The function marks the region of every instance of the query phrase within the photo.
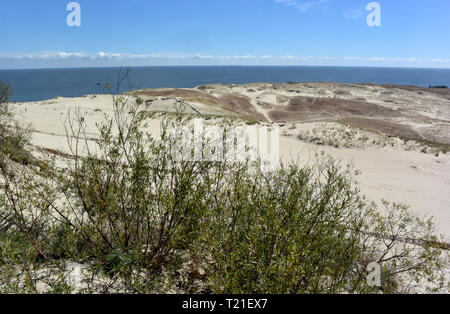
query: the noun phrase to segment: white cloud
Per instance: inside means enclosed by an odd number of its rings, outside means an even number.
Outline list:
[[[0,59],[33,60],[70,59],[112,60],[117,60],[152,59],[182,59],[219,60],[298,60],[335,60],[358,61],[389,62],[411,62],[409,63],[422,62],[450,63],[450,59],[434,58],[430,59],[410,57],[401,58],[369,57],[364,58],[351,56],[340,58],[332,56],[301,56],[285,55],[275,56],[267,55],[257,56],[249,54],[245,55],[216,55],[200,53],[189,54],[173,53],[132,54],[112,52],[82,53],[83,52],[44,52],[46,53],[24,54],[18,54],[14,55],[10,54],[0,54]],[[280,1],[289,1],[287,0],[277,0]]]
[[[330,0],[320,0],[305,2],[299,2],[295,0],[275,0],[276,3],[283,4],[294,8],[302,12],[303,13],[307,11],[309,9],[313,7],[318,6],[327,2],[332,1]]]
[[[56,54],[56,58],[60,58],[63,59],[73,57],[83,57],[83,54],[79,53],[71,53],[63,52],[59,52],[57,53]],[[50,58],[53,56],[50,54],[46,54],[44,55],[48,58]],[[42,56],[43,55],[39,56],[42,57]]]
[[[198,54],[194,54],[194,58],[197,59],[207,59],[211,60],[215,58],[214,56],[210,55],[204,55],[200,54],[196,53]]]
[[[280,59],[285,60],[291,60],[295,59],[295,57],[291,55],[286,55],[279,57]]]
[[[440,58],[419,58],[415,57],[393,58],[380,56],[370,57],[365,57],[349,56],[345,57],[325,56],[305,56],[283,55],[275,56],[264,54],[266,55],[257,56],[249,54],[243,55],[215,55],[207,53],[194,53],[190,54],[178,53],[165,53],[135,54],[112,52],[99,52],[95,53],[75,52],[41,52],[43,53],[25,54],[0,54],[0,68],[24,67],[83,66],[94,66],[103,65],[114,66],[123,64],[127,64],[132,66],[147,65],[341,65],[370,66],[397,66],[420,67],[428,66],[433,67],[450,67],[450,59]]]
[[[122,59],[122,55],[118,53],[112,53],[98,52],[97,55],[100,59],[115,59],[119,60]]]

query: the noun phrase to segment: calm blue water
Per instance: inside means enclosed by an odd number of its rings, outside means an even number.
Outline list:
[[[199,85],[211,83],[236,84],[259,82],[286,82],[290,81],[303,82],[323,81],[347,83],[365,83],[415,85],[427,87],[431,85],[445,85],[450,87],[450,69],[424,69],[390,68],[340,67],[280,67],[204,66],[202,67],[139,67],[131,68],[129,78],[130,86],[127,81],[122,84],[122,91],[133,89],[172,87],[191,88]],[[19,102],[44,100],[53,98],[57,96],[74,97],[90,94],[108,92],[104,87],[105,83],[115,84],[120,68],[77,68],[75,69],[44,69],[22,70],[0,70],[0,80],[10,82],[15,93],[13,101]]]

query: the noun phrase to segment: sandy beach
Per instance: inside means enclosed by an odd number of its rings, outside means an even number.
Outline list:
[[[276,126],[280,128],[280,157],[284,162],[294,161],[307,164],[315,153],[323,151],[346,164],[351,162],[362,174],[357,177],[362,192],[371,201],[381,204],[382,200],[392,202],[408,204],[415,213],[434,217],[439,232],[450,240],[450,154],[446,151],[450,144],[450,91],[403,86],[384,86],[368,84],[304,83],[284,84],[210,85],[187,89],[162,89],[140,90],[127,93],[128,97],[142,97],[145,101],[142,110],[158,112],[174,112],[177,101],[185,100],[184,113],[204,119],[205,123],[219,124],[225,119],[231,118],[236,124],[257,124],[261,126]],[[45,101],[13,104],[13,109],[20,124],[32,131],[32,144],[38,153],[43,151],[69,153],[65,127],[69,113],[79,112],[85,121],[87,135],[94,137],[98,134],[95,124],[113,112],[112,95],[88,95],[80,98],[57,98]],[[151,132],[159,132],[159,120],[155,119],[148,125]]]

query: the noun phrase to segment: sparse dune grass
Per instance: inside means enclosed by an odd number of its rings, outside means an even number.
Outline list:
[[[73,117],[67,135],[77,140],[71,142],[72,157],[64,168],[58,167],[52,159],[46,159],[46,167],[17,167],[9,151],[1,151],[2,157],[0,199],[0,291],[5,292],[76,292],[91,293],[114,292],[139,293],[357,293],[443,291],[448,288],[444,277],[448,260],[439,238],[435,236],[432,222],[414,217],[405,206],[385,203],[386,211],[382,214],[361,195],[354,181],[355,171],[326,156],[317,156],[317,161],[313,167],[283,166],[272,172],[262,171],[260,162],[237,163],[177,160],[173,154],[178,149],[177,140],[169,131],[171,124],[184,122],[182,116],[164,119],[161,137],[155,138],[143,131],[149,120],[138,111],[144,101],[138,97],[131,99],[118,95],[114,99],[114,115],[99,123],[95,150],[90,150],[83,138],[83,121],[77,116]],[[367,285],[367,265],[374,262],[380,265],[384,279],[380,288]],[[66,265],[75,263],[82,265],[85,273],[73,279]]]

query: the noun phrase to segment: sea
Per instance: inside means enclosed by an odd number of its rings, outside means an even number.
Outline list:
[[[450,86],[450,69],[400,68],[300,66],[166,66],[164,67],[130,67],[127,78],[120,83],[120,92],[149,88],[190,88],[205,84],[219,83],[224,84],[238,84],[264,82],[319,82],[364,83],[412,85],[425,87],[434,86]],[[57,97],[77,97],[89,94],[103,94],[114,92],[119,78],[124,74],[124,68],[115,67],[107,68],[80,68],[44,69],[0,70],[0,80],[10,82],[14,93],[11,101],[18,102],[30,102],[51,99]]]

